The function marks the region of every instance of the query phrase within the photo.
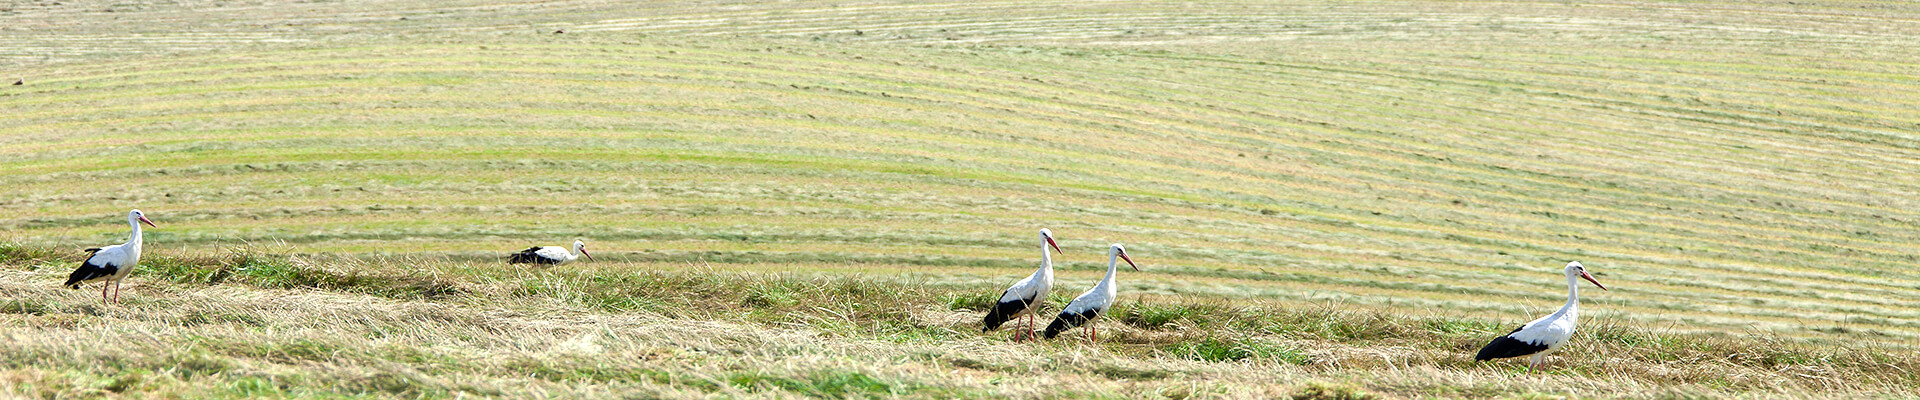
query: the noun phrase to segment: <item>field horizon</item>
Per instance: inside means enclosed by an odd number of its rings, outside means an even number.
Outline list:
[[[10,339],[9,395],[457,397],[465,396],[804,397],[1330,397],[1914,397],[1920,339],[1919,207],[1920,111],[1918,6],[1867,2],[1073,2],[423,2],[379,0],[364,2],[47,2],[0,7],[0,66],[22,85],[0,86],[0,223]],[[1036,267],[1037,229],[1052,228],[1061,246],[1056,301],[1080,293],[1104,273],[1106,244],[1125,243],[1143,270],[1119,275],[1128,320],[1117,315],[1118,343],[1011,345],[961,329],[983,300]],[[1582,334],[1539,373],[1461,361],[1475,344],[1558,307],[1566,297],[1559,269],[1580,260],[1611,290],[1582,291]],[[159,224],[144,239],[157,264],[130,277],[136,304],[103,307],[55,285],[84,249],[126,241],[125,212],[137,207]],[[530,271],[499,264],[507,252],[583,239],[598,261]],[[326,326],[259,307],[313,317],[385,312],[411,317],[351,322],[342,341],[319,334]],[[89,334],[125,339],[171,358],[64,347]],[[712,301],[619,289],[620,282],[716,295]],[[541,350],[588,336],[604,350],[566,355]],[[840,309],[795,301],[856,300],[903,310]],[[407,377],[394,383],[322,384],[352,374]],[[279,356],[298,338],[334,355]],[[95,359],[49,364],[35,357],[67,351]],[[273,264],[282,275],[250,276],[245,264]],[[739,315],[661,309],[666,305],[710,307]],[[610,353],[620,361],[601,366],[575,356]],[[146,361],[131,370],[100,365],[129,357]],[[464,332],[458,339],[433,339],[428,330]],[[598,331],[551,328],[585,320]],[[689,342],[710,332],[728,343]],[[267,305],[222,305],[225,296]],[[221,367],[192,373],[194,359]]]

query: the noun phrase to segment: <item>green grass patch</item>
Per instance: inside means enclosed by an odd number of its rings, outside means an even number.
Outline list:
[[[1101,365],[1094,368],[1092,372],[1098,375],[1117,380],[1150,381],[1167,379],[1176,375],[1173,372],[1164,370],[1131,368],[1112,365]]]
[[[757,372],[735,372],[726,379],[730,385],[751,392],[761,392],[773,390],[785,391],[812,397],[840,399],[892,394],[895,389],[894,385],[862,373],[846,371],[819,371],[803,377],[786,377]]]
[[[1308,360],[1307,356],[1289,347],[1268,341],[1253,339],[1225,339],[1209,337],[1195,340],[1189,340],[1161,346],[1160,351],[1178,358],[1210,362],[1224,362],[1246,360],[1270,360],[1291,364],[1305,364]]]
[[[1212,326],[1218,317],[1233,317],[1241,314],[1223,304],[1200,301],[1160,302],[1144,302],[1136,301],[1116,305],[1114,312],[1123,323],[1145,329],[1164,329],[1182,326]]]
[[[29,268],[36,267],[40,264],[51,262],[65,258],[77,259],[86,253],[78,253],[63,257],[56,248],[48,246],[35,246],[9,241],[0,241],[0,265],[6,265],[25,266]]]
[[[47,314],[55,309],[44,303],[27,299],[9,299],[0,303],[0,313],[4,313],[30,315],[40,315]]]
[[[986,312],[997,306],[998,300],[1002,293],[988,291],[990,292],[962,292],[948,293],[942,297],[942,303],[946,304],[946,309],[953,311],[963,311]]]
[[[198,257],[147,256],[142,259],[142,267],[152,271],[147,274],[175,283],[213,285],[233,282],[258,287],[286,289],[315,289],[347,291],[396,298],[437,298],[462,294],[465,290],[447,281],[425,276],[395,273],[323,270],[312,263],[298,262],[288,256],[265,255],[249,250],[231,250],[224,256]]]
[[[260,327],[266,325],[266,319],[259,316],[245,314],[204,310],[193,310],[185,313],[179,320],[180,326],[191,327],[210,324],[231,324],[254,327]]]
[[[1293,393],[1289,397],[1294,400],[1373,400],[1379,397],[1361,389],[1349,385],[1320,382],[1310,382]]]

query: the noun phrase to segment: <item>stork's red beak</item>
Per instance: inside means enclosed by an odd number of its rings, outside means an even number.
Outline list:
[[[1060,249],[1055,241],[1050,237],[1046,238],[1048,244],[1052,246],[1056,251],[1057,254],[1065,254]]]
[[[1598,287],[1604,290],[1608,290],[1606,287],[1595,280],[1591,275],[1584,271],[1581,272],[1581,277],[1588,281],[1593,283]]]
[[[152,227],[158,228],[157,227],[157,225],[156,225],[149,220],[143,216],[138,216],[138,220]]]
[[[581,251],[582,255],[586,256],[590,261],[594,260],[590,253],[589,254],[583,246],[580,251]]]
[[[1134,263],[1126,254],[1122,253],[1118,256],[1127,262],[1134,270],[1139,271],[1138,267]]]

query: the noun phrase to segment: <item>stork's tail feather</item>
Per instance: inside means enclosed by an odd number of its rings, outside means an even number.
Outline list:
[[[1501,358],[1517,357],[1535,354],[1548,349],[1548,345],[1525,342],[1514,339],[1510,336],[1502,336],[1493,340],[1475,355],[1475,361],[1484,361]]]
[[[997,307],[996,309],[985,316],[982,332],[989,332],[997,329],[1007,321],[1009,320],[1008,316],[1000,313]]]
[[[1062,317],[1056,319],[1048,325],[1044,333],[1044,337],[1048,339],[1052,339],[1062,332],[1072,328],[1067,322],[1067,318],[1063,315]]]
[[[69,279],[62,285],[71,289],[80,289],[82,284],[89,280],[112,274],[112,271],[92,264],[84,264],[69,275]]]
[[[1069,311],[1064,311],[1059,314],[1054,321],[1049,324],[1045,332],[1045,337],[1050,339],[1067,330],[1081,326],[1099,315],[1102,310],[1096,309],[1090,309],[1077,313]]]
[[[508,261],[510,264],[529,263],[538,263],[541,261],[535,252],[540,248],[537,246],[523,251],[511,254]]]
[[[86,273],[83,269],[82,271],[77,271],[70,275],[69,279],[63,284],[63,286],[76,290],[80,289],[82,284],[88,279],[95,277],[94,275]]]
[[[998,329],[1006,322],[1012,319],[1027,308],[1029,304],[1027,301],[1018,300],[1012,301],[999,302],[985,317],[984,326],[982,332],[987,332]],[[1001,295],[1004,299],[1005,294]]]

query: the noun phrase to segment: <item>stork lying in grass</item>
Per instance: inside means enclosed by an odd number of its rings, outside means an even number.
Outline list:
[[[592,260],[591,255],[586,252],[583,241],[577,239],[573,245],[573,252],[568,252],[566,248],[555,246],[537,246],[512,254],[509,259],[510,264],[530,263],[535,264],[564,265],[571,262],[583,255]]]

